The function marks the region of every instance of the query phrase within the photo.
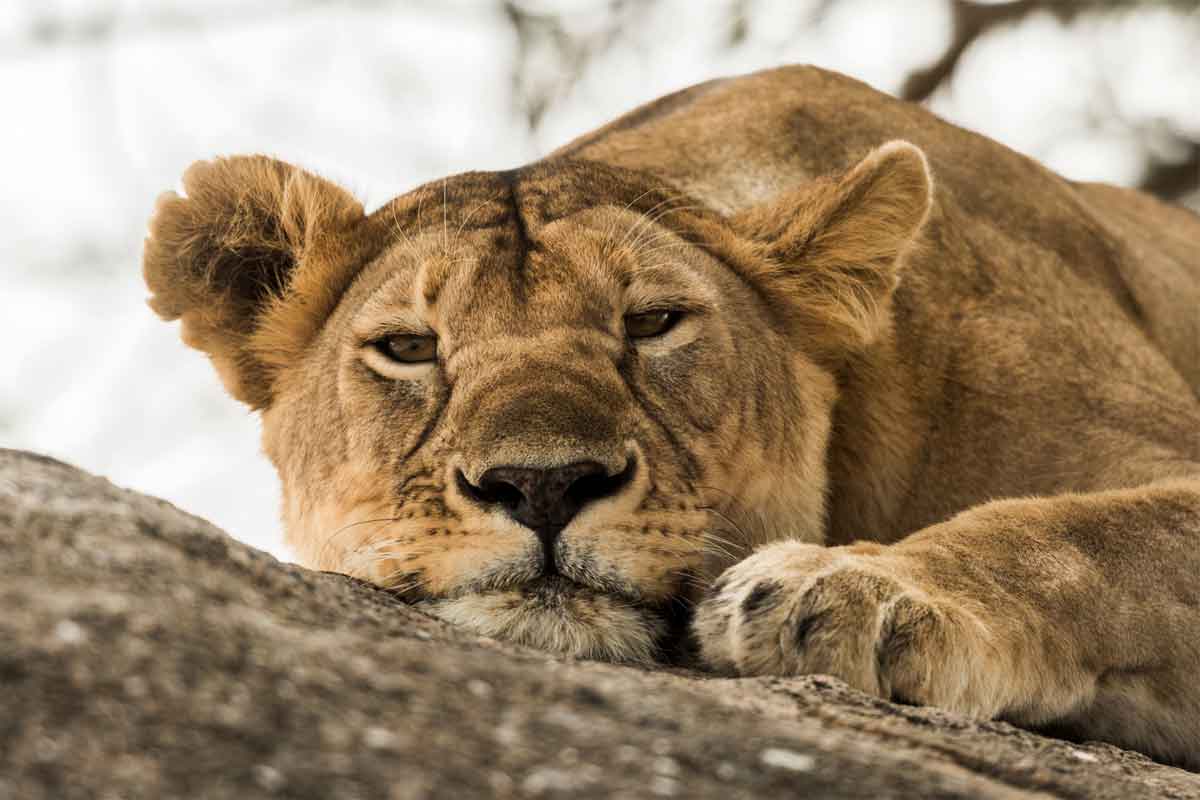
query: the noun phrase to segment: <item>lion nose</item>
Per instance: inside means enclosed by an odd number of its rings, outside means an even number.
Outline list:
[[[585,461],[551,469],[543,469],[509,466],[491,468],[482,474],[477,483],[470,483],[460,471],[457,476],[460,487],[466,494],[482,504],[500,506],[515,520],[533,530],[547,547],[586,504],[616,494],[632,480],[635,465],[632,457],[621,472],[611,475],[603,465],[593,461]]]

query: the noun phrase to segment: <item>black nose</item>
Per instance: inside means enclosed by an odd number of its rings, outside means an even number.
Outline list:
[[[458,484],[464,493],[482,504],[502,506],[513,519],[534,531],[547,547],[587,503],[616,494],[632,480],[635,465],[632,457],[625,468],[617,474],[611,474],[599,463],[586,461],[552,469],[540,469],[505,466],[488,469],[475,484],[470,483],[462,473],[458,472]]]

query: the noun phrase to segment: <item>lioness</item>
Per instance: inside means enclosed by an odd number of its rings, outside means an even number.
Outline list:
[[[647,663],[688,623],[702,664],[733,675],[831,674],[875,695],[1114,742],[1198,768],[1200,756],[1200,218],[1131,190],[1069,182],[1002,146],[835,73],[795,66],[702,84],[655,101],[519,170],[458,175],[415,189],[369,215],[343,188],[262,155],[196,163],[155,208],[143,264],[153,308],[209,356],[231,394],[262,413],[263,447],[281,474],[287,539],[304,564],[372,579],[440,617],[482,633],[576,656]]]

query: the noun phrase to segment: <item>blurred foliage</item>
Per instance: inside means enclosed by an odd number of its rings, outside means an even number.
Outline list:
[[[157,0],[130,1],[115,0],[8,0],[7,10],[0,12],[0,53],[160,32],[246,24],[272,17],[282,18],[323,6],[344,9],[410,8],[437,6],[476,8],[484,2],[423,0]],[[498,0],[520,44],[513,77],[515,98],[530,127],[536,129],[554,103],[569,94],[592,62],[650,13],[660,0]],[[952,36],[939,59],[907,75],[898,94],[908,99],[925,103],[952,82],[963,57],[977,43],[1038,14],[1048,14],[1066,25],[1085,18],[1168,8],[1200,18],[1200,0],[945,0],[952,17]],[[1152,161],[1139,185],[1167,199],[1178,200],[1200,196],[1200,137],[1198,133]],[[705,4],[717,9],[729,44],[736,45],[763,4],[757,0],[727,0]],[[818,25],[842,0],[796,0],[811,25]]]
[[[964,53],[980,39],[1005,26],[1011,26],[1036,13],[1049,13],[1063,22],[1072,22],[1080,16],[1135,12],[1140,9],[1169,6],[1185,12],[1196,13],[1200,6],[1200,0],[1014,0],[1010,2],[983,3],[966,0],[951,0],[953,12],[953,38],[944,55],[934,64],[909,76],[901,93],[904,98],[918,102],[928,100],[938,89],[952,79]],[[1160,160],[1150,165],[1140,187],[1166,199],[1180,201],[1200,192],[1200,137],[1186,142],[1185,154],[1181,159],[1169,161]]]
[[[547,109],[570,92],[592,59],[618,40],[623,29],[637,26],[656,0],[610,0],[604,22],[581,31],[576,19],[579,4],[537,0],[504,0],[505,13],[521,41],[521,61],[516,73],[517,95],[531,127],[537,128]],[[952,35],[942,55],[934,62],[907,75],[898,94],[908,100],[926,103],[952,82],[966,52],[982,40],[1005,31],[1038,14],[1048,14],[1065,25],[1092,18],[1168,8],[1191,17],[1200,31],[1200,0],[1007,0],[995,1],[947,0],[952,16]],[[1175,136],[1177,145],[1155,155],[1138,186],[1170,201],[1200,203],[1200,131],[1190,136]],[[757,9],[755,0],[734,0],[723,4],[729,43],[738,44]],[[838,0],[819,0],[808,5],[807,21],[815,26],[832,11]],[[1196,69],[1200,69],[1200,40],[1198,36]]]

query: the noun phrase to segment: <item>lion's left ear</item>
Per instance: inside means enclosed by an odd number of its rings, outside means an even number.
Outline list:
[[[159,198],[142,254],[144,278],[152,294],[149,305],[165,320],[181,319],[184,342],[208,354],[231,395],[257,409],[269,405],[276,373],[295,361],[332,308],[358,265],[357,250],[364,239],[357,230],[366,219],[361,204],[342,188],[289,164],[262,156],[238,156],[193,164],[183,176],[184,197],[170,192]]]
[[[889,319],[888,302],[899,281],[903,257],[912,246],[929,212],[932,199],[932,181],[926,159],[920,148],[901,140],[881,145],[839,179],[822,179],[736,215],[732,222],[737,233],[752,240],[764,257],[754,278],[789,305],[795,319],[816,347],[839,352],[858,350],[872,343]]]

